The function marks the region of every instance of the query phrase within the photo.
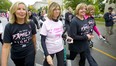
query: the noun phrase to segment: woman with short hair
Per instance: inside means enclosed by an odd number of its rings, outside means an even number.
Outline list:
[[[88,40],[91,40],[94,36],[91,34],[90,34],[89,30],[90,32],[90,26],[88,24],[87,20],[85,20],[84,16],[86,12],[87,5],[85,3],[81,3],[77,5],[75,11],[76,16],[74,17],[73,18],[71,22],[70,29],[70,34],[69,34],[72,39],[73,39],[73,43],[71,44],[69,44],[70,55],[68,59],[73,60],[74,60],[78,53],[79,55],[80,53],[80,57],[79,66],[85,66],[85,65],[86,57],[90,65],[91,66],[98,66],[96,62],[91,55],[90,51],[89,46]]]
[[[94,5],[87,5],[87,10],[85,15],[84,16],[84,17],[87,21],[90,27],[90,31],[89,31],[92,35],[93,33],[93,29],[99,37],[100,39],[103,38],[96,25],[96,23],[94,17],[95,9]],[[93,42],[90,40],[89,39],[90,44],[90,48],[94,47],[93,46]]]

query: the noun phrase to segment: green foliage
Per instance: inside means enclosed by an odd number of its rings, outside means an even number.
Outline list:
[[[33,12],[37,13],[39,11],[37,10],[31,5],[29,5],[28,8],[31,12]]]
[[[69,6],[73,8],[74,11],[75,9],[77,5],[77,4],[81,3],[85,3],[88,4],[86,5],[91,4],[95,6],[95,14],[99,14],[100,12],[104,12],[105,3],[104,5],[102,2],[104,0],[64,0],[64,5],[66,6],[63,6],[67,9]]]
[[[0,0],[0,10],[5,11],[9,10],[10,7],[12,3],[8,0]]]
[[[102,18],[95,18],[95,21],[104,22],[106,21],[101,17]]]
[[[64,0],[64,7],[67,8],[70,6],[70,8],[71,6],[73,10],[76,8],[77,4],[82,3],[87,3],[89,1],[87,0]]]
[[[114,3],[116,4],[116,0],[107,0],[106,3],[111,3],[109,4]]]
[[[111,0],[109,1],[110,5],[111,3],[115,3],[116,5],[116,0]]]
[[[40,11],[45,10],[47,14],[48,6],[44,6],[46,7],[40,7],[38,10],[38,12],[42,12]]]
[[[103,3],[99,3],[98,7],[99,7],[100,12],[104,12],[105,6],[105,4]]]

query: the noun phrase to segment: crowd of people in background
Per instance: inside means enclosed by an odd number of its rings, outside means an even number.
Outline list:
[[[4,30],[3,29],[2,21],[0,19],[0,41],[2,45],[3,43],[2,35]]]
[[[53,60],[54,56],[55,55],[56,55],[57,61],[57,66],[67,66],[66,60],[63,59],[74,60],[78,53],[79,54],[80,54],[79,66],[85,66],[85,63],[86,59],[87,59],[90,66],[97,66],[99,65],[92,56],[90,50],[90,45],[92,41],[90,41],[94,38],[93,31],[95,31],[96,32],[99,38],[103,38],[103,37],[98,29],[96,25],[95,19],[94,17],[95,9],[94,5],[88,5],[84,3],[81,3],[77,5],[75,9],[75,14],[73,10],[70,6],[67,9],[67,11],[64,16],[61,12],[61,8],[59,4],[55,2],[52,2],[49,6],[47,11],[43,8],[38,14],[34,13],[30,10],[28,10],[27,6],[22,2],[15,2],[11,7],[9,12],[4,13],[0,13],[0,17],[6,17],[8,22],[9,22],[5,27],[3,39],[2,40],[3,29],[2,22],[0,19],[0,42],[2,43],[1,66],[8,66],[8,61],[9,53],[11,53],[11,58],[15,65],[18,66],[34,66],[35,61],[36,47],[37,42],[36,41],[36,33],[39,32],[40,32],[41,40],[41,45],[43,49],[45,58],[43,62],[43,66],[54,66]],[[116,13],[114,12],[112,7],[108,7],[108,12],[104,14],[103,18],[105,19],[105,23],[106,31],[108,36],[113,34],[113,26],[116,22]],[[65,50],[63,40],[64,40],[68,43],[69,47],[69,55],[64,54]],[[63,21],[65,22],[63,25]]]

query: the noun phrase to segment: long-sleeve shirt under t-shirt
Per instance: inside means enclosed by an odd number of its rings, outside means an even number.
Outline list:
[[[63,50],[63,45],[62,40],[63,42],[62,38],[63,30],[63,25],[61,21],[59,19],[58,22],[54,22],[53,20],[47,19],[43,24],[43,25],[40,32],[41,35],[46,36],[45,41],[46,48],[43,48],[45,54],[46,56],[46,50],[44,49],[47,49],[48,54],[53,54],[58,52],[62,50]],[[44,43],[43,42],[43,44],[44,44]],[[44,47],[45,47],[45,46],[44,45]]]

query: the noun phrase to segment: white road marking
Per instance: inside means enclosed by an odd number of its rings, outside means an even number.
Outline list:
[[[42,65],[37,63],[34,65],[39,66],[44,66]]]

